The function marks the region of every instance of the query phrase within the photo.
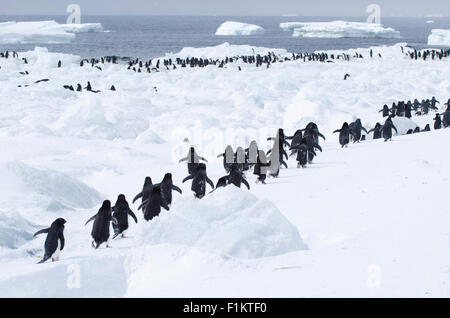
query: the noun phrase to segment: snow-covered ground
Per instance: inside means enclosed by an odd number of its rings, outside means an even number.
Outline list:
[[[0,44],[10,44],[47,43],[68,43],[74,39],[76,33],[89,32],[102,32],[104,27],[99,23],[71,24],[60,24],[54,21],[33,21],[21,22],[12,21],[0,23]]]
[[[359,22],[337,21],[330,22],[288,22],[279,24],[281,28],[287,31],[293,30],[293,37],[318,38],[342,38],[346,37],[365,38],[400,38],[400,32],[392,28],[386,28],[379,24],[375,24]]]
[[[265,30],[260,26],[252,24],[238,22],[232,21],[226,21],[218,28],[215,34],[218,35],[226,36],[247,35],[251,35],[264,34]]]
[[[242,297],[343,297],[347,296],[384,297],[447,297],[450,291],[450,211],[445,202],[450,183],[449,129],[405,136],[394,136],[393,142],[370,140],[341,149],[333,132],[344,122],[360,118],[367,129],[382,119],[378,111],[383,105],[402,100],[437,97],[441,112],[450,94],[450,60],[414,61],[402,54],[400,46],[372,48],[377,58],[369,59],[369,49],[349,50],[347,54],[361,53],[365,58],[325,63],[296,61],[272,64],[269,69],[241,63],[228,63],[225,67],[187,68],[148,74],[129,71],[124,65],[104,64],[101,71],[87,64],[80,68],[79,57],[49,52],[42,48],[19,54],[19,59],[0,59],[0,145],[0,186],[0,296],[87,297],[129,296]],[[209,159],[208,175],[214,182],[225,174],[220,160],[215,158],[228,144],[246,146],[254,138],[264,150],[271,147],[265,138],[275,135],[277,128],[284,127],[287,135],[304,126],[314,120],[328,140],[320,142],[324,150],[306,169],[297,169],[293,159],[288,162],[290,169],[282,169],[279,178],[268,180],[267,185],[255,184],[253,174],[247,175],[252,190],[229,187],[217,190],[200,201],[193,198],[189,182],[180,182],[188,174],[185,165],[177,162],[187,151],[186,136],[199,150],[199,154]],[[111,249],[92,250],[90,234],[92,224],[83,226],[107,198],[114,204],[119,193],[125,194],[139,220],[138,224],[131,222],[127,238],[113,240]],[[131,200],[141,189],[145,175],[158,182],[167,171],[172,173],[183,194],[174,193],[172,208],[147,224]],[[43,254],[44,235],[31,239],[32,233],[48,225],[58,217],[66,218],[66,245],[59,262],[36,265]],[[395,122],[401,134],[407,127],[424,126],[435,116],[430,115]],[[88,80],[100,93],[68,91],[62,85],[86,84]],[[218,54],[219,48],[187,49],[176,56]],[[224,44],[229,53],[249,52],[251,48]],[[117,91],[107,90],[114,84]],[[50,81],[34,83],[44,78]]]
[[[443,46],[450,46],[450,30],[442,29],[433,29],[430,34],[428,38],[428,45]]]

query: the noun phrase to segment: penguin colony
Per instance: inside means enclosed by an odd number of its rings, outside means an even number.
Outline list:
[[[286,136],[283,129],[279,128],[276,135],[267,139],[274,142],[272,148],[267,152],[260,150],[254,140],[246,147],[237,147],[236,152],[229,144],[217,158],[223,157],[223,166],[226,174],[214,184],[207,174],[207,159],[198,155],[194,146],[190,147],[188,154],[179,161],[187,163],[187,175],[182,182],[191,181],[191,189],[196,199],[201,199],[206,195],[207,185],[214,191],[218,188],[233,185],[240,188],[242,184],[250,191],[250,186],[245,176],[252,169],[257,178],[256,183],[265,184],[267,176],[277,178],[282,167],[288,168],[286,161],[289,157],[295,156],[298,168],[304,168],[314,160],[318,151],[323,152],[318,141],[325,138],[315,123],[311,122],[305,128],[296,130],[292,136]],[[410,118],[414,115],[418,116],[427,115],[431,111],[436,111],[433,128],[438,129],[450,127],[450,99],[445,103],[447,107],[445,113],[438,113],[437,100],[433,97],[426,100],[393,103],[390,108],[386,105],[379,111],[386,120],[383,125],[377,122],[374,128],[367,130],[358,119],[351,123],[344,123],[340,129],[333,131],[339,134],[339,142],[342,147],[347,147],[350,142],[360,142],[366,139],[363,131],[368,135],[373,132],[373,139],[392,140],[393,131],[398,132],[391,119],[397,116]],[[238,61],[256,66],[269,68],[271,64],[289,61],[311,61],[332,63],[336,60],[362,59],[363,55],[356,53],[352,56],[345,54],[337,55],[325,53],[306,54],[302,53],[294,54],[290,57],[278,57],[273,52],[266,55],[242,56],[228,57],[224,59],[181,58],[143,62],[138,59],[130,61],[126,64],[127,69],[137,72],[144,70],[148,73],[187,67],[193,68],[214,65],[221,68]],[[112,224],[113,233],[112,239],[125,236],[129,223],[129,216],[137,223],[138,219],[130,208],[125,195],[120,194],[113,207],[110,200],[105,200],[98,212],[88,220],[85,225],[93,221],[92,232],[92,247],[97,249],[103,244],[110,248],[110,229]],[[168,172],[160,183],[153,184],[151,177],[146,176],[142,189],[133,199],[133,203],[140,199],[141,203],[138,209],[142,211],[145,220],[149,221],[161,214],[161,207],[169,212],[172,201],[172,190],[182,194],[181,189],[172,183],[172,175]],[[59,218],[48,228],[38,231],[34,235],[47,234],[44,246],[44,255],[39,264],[48,260],[57,261],[65,243],[63,231],[66,220]],[[450,50],[431,50],[407,52],[401,47],[403,53],[414,60],[420,59],[427,60],[442,59],[450,56]],[[80,67],[87,65],[102,71],[100,64],[110,63],[118,64],[119,58],[115,56],[110,56],[99,59],[83,59],[80,63]],[[94,90],[89,80],[84,88],[78,82],[76,89],[71,85],[63,85],[66,90],[81,92],[85,90],[97,94],[101,90]],[[16,52],[0,53],[0,58],[20,58]],[[432,130],[429,124],[423,129],[417,128],[406,133],[410,134]],[[34,83],[48,82],[50,79],[41,79]],[[63,67],[62,62],[58,61],[57,68]],[[109,90],[117,91],[113,84]],[[344,79],[350,78],[350,74],[345,74]],[[27,70],[20,75],[29,75]],[[23,58],[23,63],[28,64],[27,59]],[[370,59],[374,52],[370,49]]]
[[[265,54],[246,55],[226,57],[222,59],[202,58],[192,57],[184,58],[150,59],[146,61],[139,59],[131,59],[126,57],[108,56],[98,58],[84,59],[80,61],[80,67],[90,66],[101,71],[106,63],[123,65],[129,70],[138,73],[150,73],[175,70],[179,68],[202,68],[210,66],[215,66],[219,68],[224,68],[230,66],[238,62],[245,64],[268,69],[273,64],[293,61],[300,62],[312,62],[333,63],[336,61],[351,61],[365,58],[361,53],[356,52],[352,55],[344,53],[340,54],[333,54],[325,52],[317,53],[293,53],[289,56],[279,56],[272,52]],[[450,49],[446,50],[443,49],[439,50],[434,49],[407,51],[407,53],[402,45],[401,50],[403,54],[413,60],[440,60],[450,57]],[[84,87],[78,82],[76,90],[72,84],[63,85],[63,88],[71,91],[82,92]],[[18,52],[0,52],[0,58],[19,58]],[[93,93],[99,93],[102,91],[94,89],[89,81],[83,90]],[[47,79],[43,79],[35,82],[35,84],[50,81]],[[56,67],[59,68],[63,67],[62,61],[58,61]],[[374,53],[372,49],[369,52],[370,58],[374,58]],[[116,91],[116,87],[112,84],[109,89],[111,91]],[[22,71],[20,75],[29,75],[29,71]],[[347,80],[351,75],[346,73],[343,80]],[[22,58],[23,64],[28,64],[27,58]],[[237,66],[237,71],[242,71],[242,66]],[[19,87],[27,87],[30,85],[19,85]],[[382,58],[382,54],[378,54],[378,58]],[[157,92],[157,87],[153,89]],[[412,47],[406,46],[407,49]]]

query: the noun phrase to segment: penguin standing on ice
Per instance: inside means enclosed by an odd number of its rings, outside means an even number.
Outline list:
[[[313,155],[316,156],[314,149],[308,149],[308,147],[306,139],[302,139],[299,146],[297,148],[297,155],[296,159],[298,164],[297,165],[298,168],[303,167],[301,168],[305,168],[305,167],[308,162],[308,153],[311,152],[312,152]]]
[[[194,193],[195,198],[201,199],[205,196],[206,192],[206,183],[208,183],[214,191],[214,183],[211,181],[207,175],[206,166],[204,163],[200,163],[194,175],[190,175],[183,179],[183,183],[187,181],[192,179],[192,182],[191,189]]]
[[[121,194],[118,197],[115,205],[112,209],[113,213],[112,217],[117,220],[117,224],[113,224],[114,234],[113,239],[120,235],[125,238],[125,232],[128,228],[128,214],[132,217],[137,224],[138,222],[136,216],[129,206],[128,202],[126,200],[125,195]]]
[[[388,118],[382,128],[383,137],[385,142],[392,139],[392,130],[395,130],[397,134],[398,132],[398,131],[396,127],[394,125],[390,116]]]
[[[51,258],[53,262],[59,260],[60,252],[64,249],[65,241],[63,231],[64,233],[64,224],[67,222],[62,218],[58,218],[53,222],[49,228],[43,229],[35,233],[34,236],[35,237],[40,234],[47,233],[47,236],[44,245],[44,256],[42,260],[38,264],[44,263]]]
[[[194,175],[196,170],[200,163],[200,160],[207,162],[208,162],[206,159],[198,155],[197,154],[194,147],[192,145],[190,148],[187,156],[179,160],[180,163],[186,161],[187,163],[188,171],[189,175]]]
[[[110,248],[109,242],[110,234],[110,224],[111,220],[116,226],[118,222],[112,215],[111,203],[109,200],[105,200],[102,205],[97,214],[90,218],[85,224],[85,227],[89,222],[94,221],[92,230],[91,235],[93,239],[92,245],[96,250],[101,244],[106,242],[106,247]]]
[[[434,129],[437,130],[442,128],[442,120],[440,116],[440,114],[436,114],[435,118],[433,119],[434,121]]]
[[[334,131],[333,133],[339,133],[339,142],[342,148],[347,147],[349,147],[348,146],[350,139],[350,131],[349,126],[347,122],[345,122],[342,127],[343,128]]]
[[[145,201],[150,197],[152,190],[154,186],[152,183],[152,180],[148,175],[145,179],[143,187],[141,192],[136,195],[133,200],[133,204],[140,198],[142,198],[141,203]]]
[[[182,194],[182,190],[178,187],[173,184],[172,178],[172,174],[170,173],[166,173],[163,179],[160,184],[158,184],[154,186],[159,186],[161,191],[161,198],[164,204],[168,206],[170,208],[172,201],[172,190],[174,190]]]
[[[354,143],[357,142],[359,142],[361,139],[362,131],[366,132],[367,135],[367,130],[363,127],[360,119],[358,118],[355,122],[350,125],[350,134],[352,138]]]
[[[223,165],[226,172],[229,173],[231,169],[231,165],[233,164],[234,160],[234,153],[233,149],[229,144],[226,148],[224,153],[218,155],[217,158],[223,157]]]
[[[270,167],[270,162],[267,161],[267,158],[265,153],[262,149],[258,151],[257,161],[255,165],[254,164],[254,169],[253,174],[258,176],[256,183],[260,182],[265,185],[265,180],[267,175],[268,169],[269,165]]]
[[[384,105],[382,110],[378,111],[381,112],[382,112],[382,116],[384,117],[388,117],[390,113],[390,110],[388,106],[386,105]]]
[[[161,194],[161,190],[159,186],[156,186],[152,188],[152,190],[150,196],[146,201],[142,202],[141,206],[137,209],[142,209],[144,213],[144,218],[147,222],[151,220],[155,217],[159,216],[162,206],[165,210],[169,211],[169,207],[163,202]]]
[[[379,139],[382,137],[382,126],[381,124],[377,122],[374,128],[368,131],[368,133],[374,132],[373,133],[373,138],[374,140]]]
[[[242,183],[250,190],[250,186],[246,180],[243,176],[241,171],[238,165],[234,164],[232,167],[230,172],[228,176],[221,177],[224,178],[222,179],[227,181],[227,185],[232,184],[239,188],[240,188]]]

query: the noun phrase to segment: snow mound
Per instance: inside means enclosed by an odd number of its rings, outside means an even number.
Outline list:
[[[256,47],[248,45],[232,45],[227,42],[221,44],[216,46],[198,48],[192,47],[186,47],[182,49],[176,54],[167,54],[165,58],[170,57],[174,58],[178,57],[183,58],[191,57],[208,58],[219,59],[227,57],[240,56],[252,56],[258,54],[264,55],[268,53],[268,52],[272,52],[278,55],[287,55],[288,53],[285,49],[281,49],[260,47]]]
[[[104,139],[111,140],[120,136],[120,134],[111,122],[107,120],[104,107],[101,99],[95,97],[89,96],[89,98],[82,98],[67,108],[62,114],[57,121],[50,125],[49,127],[53,132],[62,136],[73,136],[85,139]]]
[[[19,22],[13,21],[0,23],[0,44],[18,44],[41,43],[68,43],[75,38],[75,33],[88,32],[102,32],[104,27],[99,23],[73,24],[60,24],[53,20],[51,21],[35,21]]]
[[[281,23],[280,27],[285,30],[293,30],[293,37],[316,38],[344,38],[348,37],[359,38],[400,38],[400,32],[392,28],[386,28],[379,24],[372,24],[361,22],[334,21],[330,22],[293,22]]]
[[[217,30],[215,34],[217,35],[226,36],[257,35],[264,34],[265,30],[261,27],[257,25],[237,22],[231,21],[227,21],[222,24]]]
[[[136,141],[137,144],[162,144],[166,142],[162,137],[157,134],[154,130],[149,128],[145,131],[139,135],[137,136]]]
[[[5,212],[0,211],[0,247],[6,247],[11,249],[16,248],[33,238],[31,231],[32,230],[32,226],[27,220],[20,216],[16,214],[11,216],[4,213]]]
[[[13,162],[7,166],[21,181],[25,186],[27,190],[27,196],[30,196],[30,191],[38,194],[44,197],[41,202],[46,202],[48,211],[56,211],[64,209],[77,209],[75,208],[87,209],[92,208],[97,205],[103,198],[100,193],[81,182],[65,174],[53,170],[45,169],[37,169],[19,162]]]
[[[430,34],[428,38],[428,45],[446,46],[450,46],[450,30],[446,29],[433,29]]]
[[[186,199],[178,199],[170,212],[164,211],[156,218],[141,228],[141,244],[175,244],[205,248],[241,258],[257,258],[284,254],[289,252],[308,249],[297,230],[269,200],[260,200],[254,195],[247,191],[233,186],[219,189],[202,200]]]
[[[418,125],[413,121],[412,120],[405,117],[399,117],[397,116],[391,119],[394,125],[397,129],[399,135],[405,135],[409,129],[413,129],[414,130]]]

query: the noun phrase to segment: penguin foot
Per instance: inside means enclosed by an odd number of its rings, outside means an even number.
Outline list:
[[[107,244],[106,247],[107,248],[111,248],[113,247]]]

